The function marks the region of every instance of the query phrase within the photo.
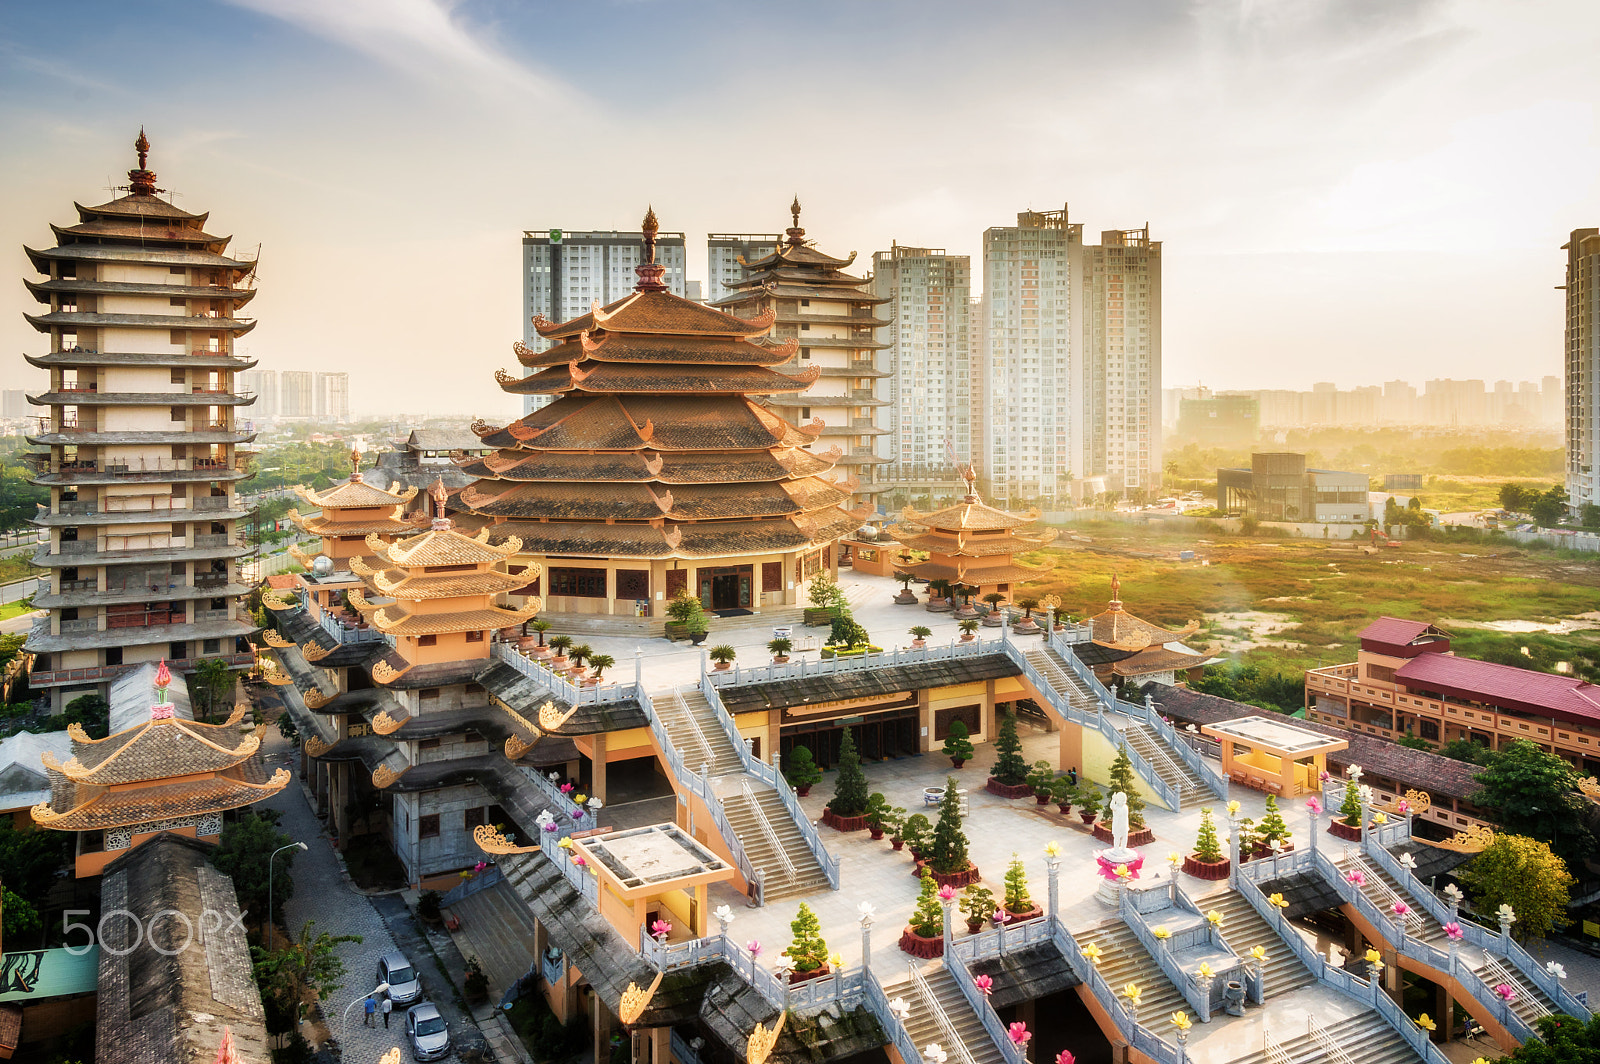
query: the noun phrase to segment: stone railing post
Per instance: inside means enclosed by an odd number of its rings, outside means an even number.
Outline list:
[[[953,932],[951,916],[955,903],[955,898],[941,899],[943,912],[943,942],[944,956],[948,958],[953,957]]]
[[[861,931],[862,965],[864,972],[870,970],[871,956],[871,938],[870,933],[875,912],[874,906],[869,902],[863,902],[858,906],[859,920]]]
[[[1046,859],[1047,873],[1047,894],[1048,916],[1052,921],[1058,917],[1059,894],[1059,877],[1060,857],[1056,855],[1047,855]]]
[[[1238,833],[1238,819],[1235,813],[1230,812],[1228,816],[1230,860],[1229,879],[1230,886],[1234,889],[1238,888],[1240,870],[1240,849]]]

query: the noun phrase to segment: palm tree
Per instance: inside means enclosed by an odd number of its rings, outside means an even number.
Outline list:
[[[542,649],[545,647],[545,633],[553,627],[552,622],[543,619],[539,619],[531,622],[528,626],[538,635],[539,641],[538,647]]]
[[[613,656],[608,654],[593,654],[588,658],[589,664],[594,676],[597,680],[601,678],[605,670],[616,664]]]
[[[572,647],[574,640],[571,636],[564,634],[559,634],[549,639],[549,646],[556,652],[556,656],[564,659],[567,655],[568,648]]]
[[[577,665],[581,667],[586,659],[590,658],[593,653],[592,648],[586,644],[579,644],[571,648],[568,655]]]

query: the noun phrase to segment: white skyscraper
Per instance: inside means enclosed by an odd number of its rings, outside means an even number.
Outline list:
[[[731,294],[735,290],[730,286],[744,277],[746,268],[738,261],[742,258],[747,262],[752,262],[771,254],[783,239],[782,234],[724,234],[712,233],[707,238],[707,279],[706,302],[713,303]]]
[[[1106,491],[1153,493],[1161,479],[1161,243],[1150,241],[1147,229],[1102,232],[1100,245],[1084,248],[1083,266],[1082,367],[1084,373],[1082,466],[1088,476],[1104,479]]]
[[[315,401],[314,374],[308,371],[286,371],[280,374],[280,416],[309,418],[315,415],[316,407]]]
[[[314,386],[316,415],[320,418],[341,422],[349,421],[349,379],[347,373],[316,373]]]
[[[1565,429],[1566,445],[1566,490],[1574,513],[1586,504],[1600,505],[1600,229],[1589,228],[1572,231],[1569,242],[1562,247],[1568,254],[1565,284],[1566,302],[1565,357],[1566,407]]]
[[[597,301],[602,307],[631,293],[637,280],[634,269],[639,264],[643,238],[642,232],[569,232],[553,228],[546,231],[525,231],[523,241],[524,344],[539,352],[551,346],[535,331],[531,320],[538,314],[553,322],[563,322],[586,314]],[[685,298],[686,245],[683,232],[661,232],[656,243],[657,261],[667,266],[664,280],[673,294]],[[524,413],[542,406],[550,400],[546,395],[525,396]],[[522,376],[531,375],[525,367]]]
[[[887,476],[895,488],[915,494],[957,494],[962,486],[950,453],[963,462],[972,456],[974,403],[969,335],[970,259],[964,255],[949,255],[943,250],[897,246],[874,255],[874,293],[886,299],[892,323],[879,335],[890,343],[887,356],[890,442],[884,456],[892,460]]]
[[[276,418],[280,413],[277,370],[251,370],[239,374],[238,378],[241,389],[255,396],[254,415],[259,418],[264,419]]]

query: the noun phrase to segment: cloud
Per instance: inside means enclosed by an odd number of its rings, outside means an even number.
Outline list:
[[[284,21],[305,31],[360,52],[413,76],[473,89],[485,95],[500,96],[508,89],[524,94],[550,99],[569,95],[568,88],[503,52],[459,14],[460,0],[224,0],[237,6]]]

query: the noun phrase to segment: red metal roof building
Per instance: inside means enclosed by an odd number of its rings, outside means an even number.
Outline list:
[[[1456,656],[1448,633],[1426,623],[1383,616],[1361,632],[1357,662],[1307,671],[1305,696],[1309,719],[1391,739],[1408,733],[1436,743],[1469,738],[1496,749],[1522,737],[1564,757],[1586,775],[1600,771],[1600,688],[1577,678]]]

